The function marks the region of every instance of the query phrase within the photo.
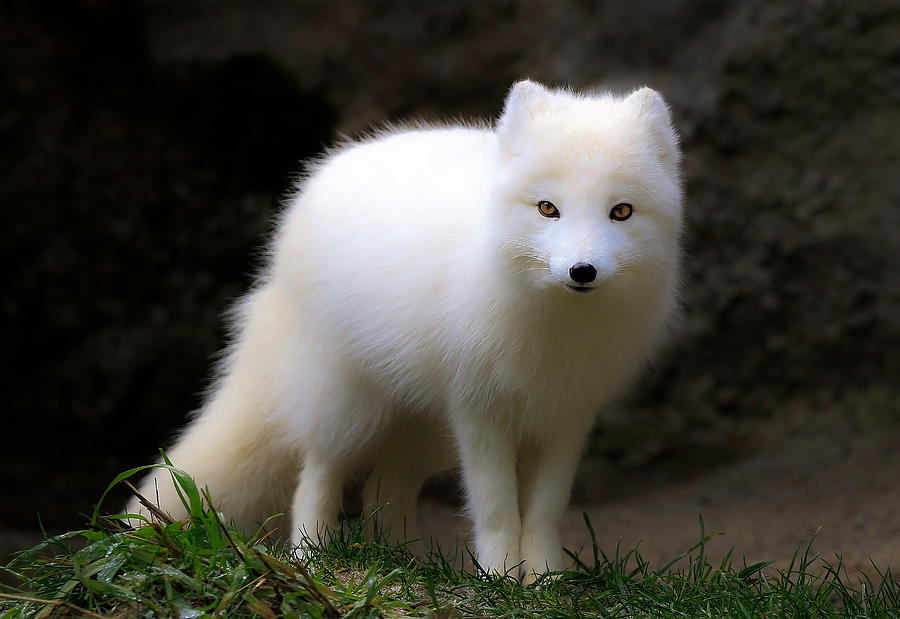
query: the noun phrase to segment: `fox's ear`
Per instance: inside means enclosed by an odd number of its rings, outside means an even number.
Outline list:
[[[639,117],[653,123],[658,123],[671,127],[671,117],[668,107],[662,97],[657,91],[645,86],[632,92],[625,100],[635,111]]]
[[[538,83],[528,80],[523,80],[514,84],[510,90],[505,101],[503,113],[497,124],[497,130],[501,143],[507,146],[511,146],[527,124],[529,117],[544,107],[551,97],[550,91]]]
[[[512,86],[507,96],[505,104],[505,113],[509,113],[510,109],[520,105],[527,107],[549,97],[550,93],[547,88],[536,82],[526,79],[517,82]]]
[[[631,93],[624,101],[629,105],[647,129],[651,143],[664,166],[674,169],[680,164],[680,151],[677,134],[674,128],[670,111],[667,105],[659,93],[649,87],[643,87]]]

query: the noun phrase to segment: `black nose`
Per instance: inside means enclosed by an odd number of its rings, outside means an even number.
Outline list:
[[[596,278],[597,272],[596,268],[591,264],[583,262],[580,262],[570,267],[569,272],[571,279],[580,284],[585,284],[591,282]]]

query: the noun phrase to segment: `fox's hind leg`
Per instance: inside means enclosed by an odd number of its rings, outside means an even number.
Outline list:
[[[297,545],[301,545],[308,541],[315,542],[324,539],[330,529],[337,525],[343,487],[348,475],[344,467],[317,451],[308,451],[305,455],[301,473],[293,502],[292,517],[292,542]]]
[[[361,375],[352,373],[348,366],[321,355],[314,357],[321,362],[307,370],[304,378],[306,386],[302,400],[292,404],[298,409],[297,419],[303,424],[291,431],[302,438],[303,461],[293,500],[291,541],[297,546],[323,539],[338,522],[343,488],[346,482],[367,464],[373,445],[377,445],[383,432],[384,406],[377,389]]]
[[[380,445],[374,463],[374,467],[366,482],[363,493],[363,504],[367,514],[371,519],[373,533],[383,535],[389,541],[395,543],[420,539],[416,523],[416,502],[422,485],[428,477],[453,465],[454,459],[452,440],[438,422],[423,416],[401,416],[394,421]]]

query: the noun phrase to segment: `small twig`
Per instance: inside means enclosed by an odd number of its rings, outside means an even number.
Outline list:
[[[266,577],[272,572],[270,571],[265,572],[260,578],[258,578],[256,583],[253,587],[250,592],[252,594],[256,592],[260,588],[261,588],[266,581]]]
[[[257,590],[266,580],[269,575],[272,574],[272,570],[269,570],[264,573],[258,577],[233,592],[235,596],[252,587],[251,594]]]
[[[267,532],[263,537],[259,539],[257,543],[260,544],[266,540],[268,538],[278,531],[277,527]]]
[[[150,500],[148,499],[139,492],[135,486],[126,479],[121,481],[132,493],[145,508],[150,512],[152,516],[156,518],[161,522],[168,526],[174,523],[173,519]]]

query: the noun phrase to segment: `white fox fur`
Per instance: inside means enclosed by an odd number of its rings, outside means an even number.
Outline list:
[[[563,567],[558,525],[567,504],[579,456],[600,407],[625,390],[665,331],[676,306],[682,215],[679,148],[666,105],[657,93],[645,87],[625,97],[553,90],[525,80],[512,87],[497,127],[449,126],[391,130],[332,152],[303,180],[277,228],[266,273],[235,309],[235,336],[216,389],[167,455],[209,489],[220,510],[248,529],[273,513],[288,512],[295,542],[335,524],[344,483],[356,473],[370,472],[362,495],[367,505],[381,505],[380,522],[394,538],[412,538],[416,497],[426,477],[458,463],[473,525],[477,557],[485,569],[529,574]],[[175,516],[185,515],[166,471],[156,470],[143,483],[141,491]],[[594,266],[596,278],[575,291],[569,269],[580,262]],[[612,220],[611,209],[622,202],[633,206],[631,218]],[[558,209],[558,217],[544,216],[537,205],[546,200]]]

